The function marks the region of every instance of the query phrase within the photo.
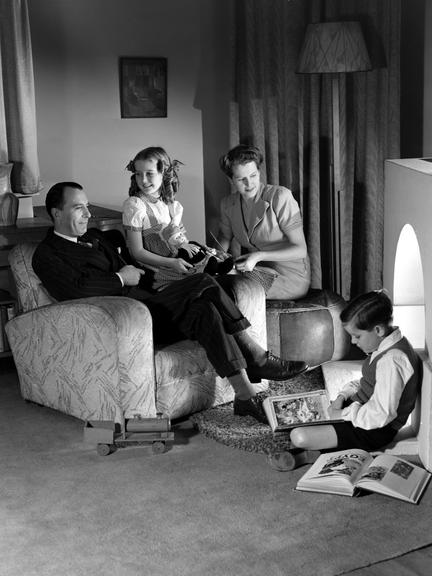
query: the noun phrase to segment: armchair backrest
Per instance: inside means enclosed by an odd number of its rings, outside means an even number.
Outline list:
[[[40,280],[33,270],[32,265],[32,258],[37,245],[36,243],[22,243],[13,247],[9,253],[8,259],[18,299],[18,306],[19,312],[25,312],[47,305],[57,302],[48,293],[42,285]]]

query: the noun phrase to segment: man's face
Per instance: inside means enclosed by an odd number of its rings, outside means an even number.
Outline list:
[[[74,237],[79,237],[86,233],[88,225],[88,221],[91,215],[88,208],[88,200],[85,191],[73,188],[67,187],[64,190],[64,205],[62,209],[56,208],[51,211],[54,219],[54,226],[56,231],[67,236]]]

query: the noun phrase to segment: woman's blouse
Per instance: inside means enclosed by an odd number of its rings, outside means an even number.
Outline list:
[[[252,206],[248,203],[249,209],[247,213],[240,194],[236,193],[223,198],[221,204],[221,213],[220,232],[224,238],[230,240],[234,238],[238,241],[244,252],[251,252],[264,250],[273,250],[285,247],[288,233],[295,229],[302,228],[302,220],[299,207],[290,190],[281,186],[262,184]],[[272,268],[282,275],[288,274],[294,269],[304,270],[306,259],[297,259],[284,262],[262,261],[260,265]]]

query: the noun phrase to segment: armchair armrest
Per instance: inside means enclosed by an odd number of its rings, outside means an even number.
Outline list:
[[[82,419],[111,420],[118,422],[137,413],[143,416],[154,416],[156,412],[155,401],[155,380],[152,321],[148,308],[142,303],[126,297],[97,297],[68,301],[39,308],[16,317],[6,324],[6,330],[18,372],[23,397]]]

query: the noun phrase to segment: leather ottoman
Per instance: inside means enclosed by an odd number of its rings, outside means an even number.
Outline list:
[[[295,301],[287,300],[266,300],[267,333],[268,349],[286,360],[303,360],[311,366],[315,366],[331,360],[341,360],[350,353],[350,338],[343,328],[339,315],[346,303],[342,297],[331,291],[325,290],[312,289],[306,296]]]

